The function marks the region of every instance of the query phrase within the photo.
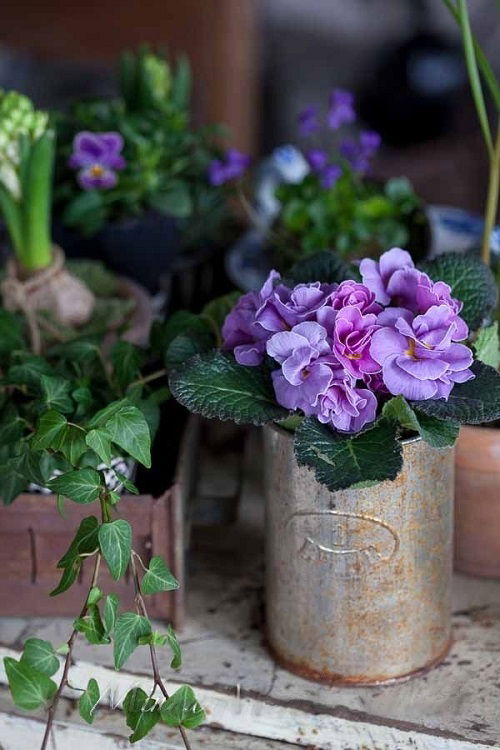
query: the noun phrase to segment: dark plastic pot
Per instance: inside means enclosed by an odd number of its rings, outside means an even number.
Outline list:
[[[63,246],[68,257],[83,257],[101,260],[111,269],[140,283],[152,293],[158,291],[160,277],[168,271],[179,254],[181,247],[181,234],[177,219],[154,212],[149,212],[139,217],[110,223],[94,236],[86,237],[79,232],[68,228],[58,221],[54,223],[53,233],[55,241]]]

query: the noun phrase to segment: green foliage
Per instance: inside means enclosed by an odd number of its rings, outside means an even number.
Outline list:
[[[99,499],[102,487],[100,474],[95,470],[91,468],[82,468],[84,469],[73,470],[49,480],[48,485],[54,492],[65,496],[77,503],[82,504],[89,504]]]
[[[107,563],[112,576],[114,580],[118,580],[124,575],[130,560],[132,544],[132,530],[129,523],[123,519],[119,519],[115,521],[102,524],[99,530],[99,542],[102,553]]]
[[[498,325],[498,321],[494,321],[493,325],[481,329],[473,345],[477,359],[497,370],[500,364],[500,347]]]
[[[493,274],[490,269],[475,256],[455,253],[442,254],[431,261],[424,262],[421,267],[430,277],[434,281],[443,281],[451,287],[452,295],[463,302],[463,308],[460,314],[465,320],[472,331],[477,330],[490,318],[497,304],[498,292]]]
[[[297,429],[295,437],[295,454],[299,464],[313,469],[317,480],[325,485],[332,491],[347,488],[358,482],[381,481],[395,478],[402,467],[402,457],[401,446],[397,438],[396,427],[384,418],[370,429],[353,437],[335,432],[313,418],[305,418]]]
[[[151,560],[147,571],[142,580],[141,587],[144,594],[155,594],[164,591],[170,591],[179,588],[179,583],[172,574],[166,565],[162,557],[158,556],[154,556]]]
[[[4,657],[4,664],[12,697],[15,705],[26,711],[35,710],[44,705],[51,700],[55,693],[57,688],[56,683],[51,680],[47,675],[35,669],[28,663],[22,661],[17,661],[10,657]]]
[[[384,406],[382,412],[383,416],[407,429],[417,433],[430,445],[435,448],[442,448],[454,445],[459,433],[460,425],[450,421],[446,421],[414,410],[408,403],[404,397],[398,396],[390,399]]]
[[[177,690],[173,695],[162,704],[161,709],[161,718],[167,725],[175,727],[182,726],[188,728],[193,729],[200,725],[205,719],[205,713],[197,700],[193,691],[189,686],[184,685]]]
[[[475,375],[475,378],[464,383],[455,385],[447,401],[441,400],[413,401],[412,406],[427,415],[441,419],[462,424],[478,424],[500,420],[500,374],[495,370],[479,361],[475,361],[471,368]]]
[[[75,630],[83,634],[88,642],[93,645],[106,644],[110,642],[110,638],[106,634],[104,625],[101,617],[99,608],[97,604],[92,604],[87,607],[87,613],[83,616],[79,617],[74,621],[73,626]]]
[[[288,414],[287,410],[277,404],[271,382],[270,374],[261,368],[238,365],[231,356],[216,351],[193,357],[182,368],[172,373],[169,380],[171,392],[179,402],[190,410],[209,418],[217,418],[243,424],[259,424],[284,419]]]
[[[362,179],[345,164],[342,175],[330,189],[323,188],[317,174],[309,173],[300,183],[280,185],[275,193],[282,207],[273,232],[272,242],[278,268],[287,268],[298,260],[325,250],[333,250],[343,259],[361,258],[368,255],[375,256],[394,246],[407,247],[412,237],[412,225],[425,224],[420,202],[408,180],[401,178],[390,180],[383,186],[366,179]]]
[[[139,638],[142,636],[147,636],[151,634],[152,630],[150,621],[146,618],[133,612],[127,612],[119,615],[116,621],[114,633],[114,663],[116,669],[120,669],[139,645]]]
[[[88,682],[86,689],[80,698],[78,703],[80,716],[89,724],[92,724],[95,716],[95,710],[100,699],[100,690],[97,681],[92,677]]]
[[[115,594],[111,594],[106,597],[103,612],[103,621],[106,635],[112,635],[116,623],[119,600]]]
[[[20,662],[27,665],[40,672],[50,677],[56,673],[59,668],[59,661],[50,642],[36,638],[30,638],[25,641],[22,656]]]
[[[132,734],[129,738],[130,742],[133,743],[145,737],[158,722],[160,719],[160,711],[155,700],[151,698],[140,688],[134,688],[128,692],[123,704],[123,710],[125,714],[127,726],[133,730]]]
[[[327,250],[310,256],[296,262],[288,272],[288,277],[292,284],[314,282],[321,278],[322,283],[339,283],[345,280],[359,278],[359,272],[355,266],[348,264],[341,259],[335,252]]]
[[[175,218],[186,242],[193,246],[219,237],[222,224],[227,215],[224,187],[214,188],[207,180],[208,164],[220,153],[215,129],[206,128],[196,129],[190,123],[190,99],[191,77],[188,63],[183,57],[174,65],[144,47],[136,53],[127,52],[123,55],[120,68],[120,94],[117,98],[87,99],[76,101],[70,111],[56,115],[58,142],[55,198],[57,209],[66,225],[77,228],[85,234],[93,235],[110,222],[137,217],[147,211],[154,211]],[[123,136],[126,167],[118,173],[117,185],[105,191],[83,191],[78,184],[75,172],[67,164],[75,134],[84,130],[95,132],[117,131]]]

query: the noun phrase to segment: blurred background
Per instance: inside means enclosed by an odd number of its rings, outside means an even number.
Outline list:
[[[167,48],[170,53],[186,52],[194,68],[194,112],[198,122],[218,121],[229,124],[236,147],[256,155],[266,153],[277,144],[294,141],[296,112],[308,104],[325,100],[333,86],[353,89],[365,125],[381,132],[384,144],[374,170],[381,177],[406,173],[425,200],[482,211],[485,187],[485,156],[461,60],[457,30],[440,0],[205,0],[122,0],[119,4],[109,0],[61,1],[57,0],[3,0],[0,30],[0,87],[17,89],[31,96],[40,107],[62,106],[76,95],[113,93],[113,71],[119,52],[145,42]],[[500,65],[500,31],[495,0],[477,0],[471,5],[472,25],[497,71]]]

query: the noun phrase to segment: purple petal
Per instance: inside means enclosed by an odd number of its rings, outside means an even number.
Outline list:
[[[306,378],[311,376],[304,371],[315,357],[315,351],[309,346],[305,346],[296,349],[282,364],[282,372],[287,381],[293,385],[297,386],[302,384]]]
[[[266,349],[269,355],[281,364],[289,357],[291,356],[296,349],[300,349],[309,346],[309,342],[305,337],[290,331],[283,331],[274,334],[267,342]]]
[[[404,355],[399,355],[396,361],[397,365],[403,370],[419,380],[435,380],[441,377],[447,371],[448,367],[447,362],[437,359],[416,359],[410,356]]]
[[[84,190],[99,189],[109,189],[115,186],[118,180],[117,175],[111,170],[101,166],[102,165],[92,165],[80,171],[77,176],[78,183]]]
[[[396,247],[382,254],[379,261],[380,273],[384,281],[387,281],[394,272],[402,268],[413,268],[414,264],[410,254],[405,250]]]
[[[436,381],[424,380],[420,380],[413,377],[399,367],[397,363],[398,355],[394,355],[385,360],[383,367],[383,379],[387,388],[392,395],[402,395],[410,400],[424,400],[432,398],[436,395],[437,389]]]
[[[236,346],[234,350],[234,355],[237,362],[242,365],[249,366],[257,366],[262,363],[264,356],[264,342],[255,342],[253,343]]]
[[[380,364],[383,365],[388,358],[395,356],[405,351],[408,347],[408,343],[406,338],[392,328],[385,327],[376,331],[373,335],[370,347],[370,353],[373,359]]]

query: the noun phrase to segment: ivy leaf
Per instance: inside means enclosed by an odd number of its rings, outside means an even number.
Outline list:
[[[70,413],[73,409],[73,402],[70,396],[70,392],[72,388],[72,383],[64,378],[53,376],[42,375],[40,379],[40,384],[43,396],[43,402],[46,409],[53,409],[65,413]]]
[[[460,427],[458,424],[433,417],[417,411],[414,411],[403,396],[398,396],[390,399],[384,406],[382,412],[386,418],[399,424],[405,428],[416,432],[431,446],[437,448],[442,448],[454,445],[458,436]]]
[[[24,463],[25,459],[23,455],[10,458],[4,463],[0,465],[0,495],[4,505],[9,505],[15,500],[18,495],[26,489],[28,482],[24,470]]]
[[[60,663],[50,642],[36,638],[30,638],[25,641],[22,656],[20,662],[27,665],[40,672],[50,677],[59,669]]]
[[[98,603],[102,599],[103,593],[99,587],[95,586],[90,590],[87,600],[87,605],[93,605]]]
[[[99,542],[102,553],[107,563],[112,576],[114,580],[118,580],[124,575],[130,560],[132,540],[132,530],[130,525],[125,519],[119,519],[112,522],[102,524],[99,530]]]
[[[48,449],[59,450],[60,441],[64,434],[67,426],[67,419],[61,414],[54,410],[50,410],[42,414],[38,422],[37,429],[31,440],[31,446],[33,450],[44,450]]]
[[[467,323],[472,331],[477,330],[490,315],[496,306],[498,293],[494,277],[490,269],[475,256],[470,254],[446,253],[426,262],[421,265],[422,270],[428,274],[433,281],[443,281],[451,287],[452,296],[463,302],[463,308],[460,314]]]
[[[179,588],[179,583],[171,573],[161,556],[155,556],[151,558],[148,569],[143,578],[141,584],[141,588],[144,594],[154,594],[165,591],[170,591]]]
[[[87,614],[83,617],[78,617],[73,624],[74,629],[83,634],[89,643],[94,645],[98,645],[111,642],[109,638],[105,633],[105,629],[100,614],[97,604],[92,604],[88,607]]]
[[[138,639],[142,636],[151,634],[151,624],[148,619],[133,612],[120,614],[116,621],[114,633],[114,663],[117,670],[122,667],[133,652],[139,645]]]
[[[71,587],[77,578],[82,564],[81,558],[74,558],[64,569],[58,586],[50,592],[50,596],[56,596],[63,593]]]
[[[0,309],[0,355],[10,354],[14,349],[24,349],[26,346],[24,340],[22,319],[18,316],[4,309]]]
[[[497,370],[500,364],[500,348],[498,327],[498,323],[496,320],[493,325],[481,329],[473,345],[477,359],[485,364],[490,366]]]
[[[172,626],[170,623],[167,627],[166,637],[167,635],[167,642],[171,649],[173,654],[173,657],[170,665],[172,669],[177,670],[181,668],[182,664],[182,655],[180,646],[178,642],[176,634]]]
[[[139,376],[140,370],[144,363],[144,354],[138,347],[129,342],[123,340],[119,340],[113,345],[110,356],[113,367],[113,374],[120,388],[125,389],[133,380]]]
[[[78,463],[82,455],[86,452],[87,447],[85,440],[85,431],[77,426],[69,423],[60,438],[58,449],[72,466],[76,466]]]
[[[182,726],[186,728],[193,729],[200,725],[205,719],[205,713],[201,706],[197,700],[191,687],[184,685],[179,688],[172,696],[163,703],[160,710],[162,719],[168,726],[177,727]]]
[[[47,485],[57,493],[61,494],[79,504],[86,504],[91,503],[98,499],[102,488],[100,476],[98,472],[91,468],[84,468],[67,472],[50,480]]]
[[[82,520],[79,526],[74,538],[67,551],[57,563],[57,568],[64,568],[71,564],[71,562],[81,554],[88,554],[96,550],[99,546],[98,537],[99,522],[95,516],[88,516]]]
[[[123,704],[123,709],[125,714],[127,726],[134,730],[129,739],[131,743],[136,742],[147,735],[160,719],[160,711],[156,702],[153,698],[149,698],[145,692],[140,688],[134,688],[128,692]]]
[[[57,689],[57,684],[46,675],[36,670],[30,665],[14,659],[10,657],[4,657],[4,664],[13,700],[16,706],[27,711],[34,710],[44,705],[52,699]]]
[[[114,469],[115,475],[119,481],[125,488],[129,492],[132,494],[139,494],[138,488],[123,474],[119,472]]]
[[[100,699],[100,690],[97,681],[92,677],[88,682],[86,690],[81,696],[79,700],[79,711],[80,715],[88,724],[92,724],[94,719],[95,710]]]
[[[131,404],[124,404],[105,423],[104,428],[113,442],[128,453],[131,457],[137,460],[147,468],[151,467],[151,440],[149,428],[144,416],[140,410]]]
[[[112,634],[115,626],[119,602],[117,594],[111,594],[106,597],[103,613],[103,617],[105,632],[108,636]]]
[[[425,414],[445,420],[465,424],[479,424],[500,419],[500,374],[495,370],[479,361],[475,361],[471,367],[476,377],[464,383],[455,385],[447,401],[440,399],[411,402],[412,407]]]
[[[93,429],[88,432],[85,437],[85,442],[88,447],[93,450],[105,465],[109,466],[112,460],[111,443],[109,435],[105,431],[98,429]]]
[[[395,478],[402,467],[402,455],[401,446],[396,436],[396,427],[387,420],[381,420],[372,428],[354,437],[340,434],[321,424],[314,418],[306,418],[298,427],[295,436],[295,454],[300,465],[304,465],[313,469],[317,480],[333,491],[350,487],[356,483],[370,481],[381,481]]]
[[[223,420],[231,420],[237,423],[261,424],[286,418],[289,412],[277,404],[272,385],[270,375],[263,367],[248,367],[237,364],[233,357],[216,351],[196,356],[187,362],[182,369],[173,372],[170,377],[170,386],[172,393],[179,402],[189,410],[209,418],[217,418]]]
[[[359,278],[359,272],[355,267],[345,263],[336,252],[328,250],[314,254],[299,261],[292,266],[287,276],[294,284],[301,283],[316,282],[319,278],[322,283],[339,283],[345,280]]]

